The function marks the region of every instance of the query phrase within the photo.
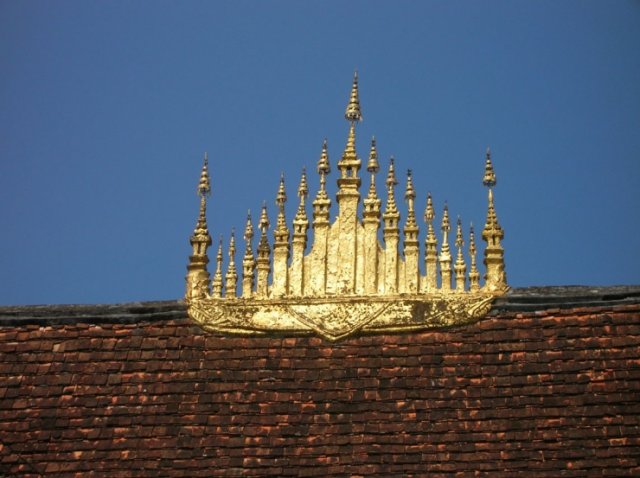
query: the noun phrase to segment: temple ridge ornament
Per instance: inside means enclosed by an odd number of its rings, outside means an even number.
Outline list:
[[[390,160],[386,181],[386,203],[383,210],[376,188],[376,175],[380,170],[375,138],[372,140],[366,169],[370,176],[370,185],[359,216],[361,160],[356,153],[356,123],[362,120],[356,73],[345,115],[350,124],[346,147],[338,163],[337,217],[330,223],[331,200],[326,191],[326,179],[331,170],[325,139],[317,166],[320,187],[312,202],[313,213],[311,224],[307,215],[308,177],[304,170],[297,191],[299,205],[290,230],[285,217],[286,189],[283,175],[276,195],[277,217],[273,230],[274,242],[270,244],[268,232],[271,225],[265,203],[258,222],[259,240],[254,254],[254,223],[248,214],[244,235],[245,249],[241,264],[241,279],[238,287],[235,234],[231,234],[226,271],[223,275],[224,249],[221,239],[217,251],[215,272],[211,280],[207,267],[209,261],[207,250],[212,243],[206,220],[207,199],[211,190],[206,153],[198,187],[200,210],[196,226],[190,241],[193,249],[186,279],[186,301],[189,316],[207,330],[222,333],[250,335],[298,335],[315,333],[333,342],[356,334],[409,331],[467,323],[481,317],[489,311],[493,300],[508,291],[501,241],[504,235],[495,211],[493,192],[496,181],[490,153],[487,149],[483,183],[488,189],[488,212],[481,238],[487,243],[484,251],[485,279],[481,286],[473,225],[469,228],[467,252],[460,218],[455,223],[455,261],[449,243],[452,224],[445,204],[441,221],[441,244],[439,250],[434,223],[436,217],[431,194],[427,194],[425,214],[426,232],[423,276],[419,264],[420,256],[419,227],[415,209],[416,194],[410,170],[407,175],[404,197],[407,203],[407,217],[402,227],[395,197],[397,182],[394,159]],[[308,228],[313,227],[313,242],[307,254]],[[378,229],[383,226],[383,242],[378,241]]]

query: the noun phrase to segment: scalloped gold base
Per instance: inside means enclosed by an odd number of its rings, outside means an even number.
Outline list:
[[[272,334],[287,335],[316,334],[330,341],[336,341],[360,334],[408,331],[464,324],[477,320],[489,312],[496,294],[467,292],[463,294],[436,294],[427,297],[406,295],[378,297],[357,296],[345,297],[262,299],[217,299],[213,298],[193,299],[187,301],[189,316],[206,330],[220,333],[258,336]]]

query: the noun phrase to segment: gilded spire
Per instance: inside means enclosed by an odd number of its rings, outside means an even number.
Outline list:
[[[405,199],[407,203],[407,219],[404,228],[404,238],[405,278],[405,292],[412,293],[418,292],[419,286],[419,278],[420,274],[418,262],[419,262],[419,242],[418,238],[419,230],[415,214],[415,201],[416,195],[412,179],[412,173],[409,169],[407,172],[407,180],[405,192]]]
[[[212,282],[212,295],[215,297],[221,297],[222,295],[223,280],[222,275],[223,249],[223,243],[222,236],[220,236],[218,249],[216,257],[216,270]]]
[[[275,202],[279,209],[276,226],[274,233],[276,237],[276,241],[281,243],[288,240],[289,231],[286,223],[285,212],[285,204],[287,200],[284,179],[284,173],[281,173],[279,186]]]
[[[328,156],[327,147],[327,140],[325,137],[323,144],[321,154],[317,164],[317,171],[320,176],[320,189],[317,195],[317,198],[327,198],[326,189],[326,177],[330,172],[330,164]]]
[[[483,180],[483,184],[488,187],[494,187],[496,184],[496,178],[491,159],[491,153],[490,148],[487,148],[486,153],[485,170]]]
[[[246,224],[243,237],[245,241],[246,246],[242,264],[243,268],[242,289],[242,297],[249,297],[253,294],[255,258],[253,252],[252,240],[254,235],[254,231],[250,211],[248,211]]]
[[[363,200],[364,206],[364,218],[375,218],[376,228],[379,223],[379,219],[381,200],[378,198],[375,183],[375,176],[379,170],[378,156],[375,137],[372,137],[370,151],[367,166],[367,170],[370,174],[371,178],[371,182],[367,197]]]
[[[371,145],[368,163],[367,164],[367,171],[371,173],[372,175],[377,173],[379,170],[378,156],[375,135],[371,141]]]
[[[211,191],[210,184],[210,180],[208,170],[208,153],[205,151],[204,156],[203,165],[197,190],[200,196],[209,196]]]
[[[483,184],[489,189],[488,194],[488,205],[486,225],[483,231],[483,237],[493,234],[501,238],[503,237],[503,233],[498,221],[494,205],[493,191],[492,189],[497,183],[496,177],[491,159],[491,153],[488,147],[486,153],[485,169],[483,179]]]
[[[432,198],[430,191],[427,196],[427,203],[424,215],[424,219],[428,226],[427,239],[427,245],[431,242],[436,245],[437,241],[433,225],[433,221],[435,217]]]
[[[378,156],[375,137],[372,137],[368,163],[367,164],[367,170],[371,176],[371,182],[368,194],[368,199],[375,200],[377,199],[377,194],[375,184],[375,176],[379,170]]]
[[[458,249],[458,258],[462,257],[462,248],[464,244],[462,229],[462,225],[460,215],[459,217],[458,215],[457,220],[456,239],[455,244]]]
[[[482,232],[482,237],[487,243],[485,254],[484,263],[486,267],[485,282],[485,289],[492,291],[502,291],[506,290],[506,277],[504,269],[504,253],[501,243],[504,233],[498,221],[494,205],[493,188],[496,184],[496,177],[491,160],[490,149],[487,150],[483,183],[488,189],[488,205],[487,216],[485,226]]]
[[[349,121],[353,122],[362,120],[359,98],[358,83],[358,76],[357,71],[355,71],[353,81],[349,102],[346,109],[345,114],[345,118]]]
[[[480,275],[477,266],[477,253],[475,241],[475,237],[473,223],[470,224],[469,239],[469,254],[471,262],[471,266],[469,276],[470,290],[473,292],[479,290],[479,279]]]
[[[287,199],[284,181],[284,173],[281,173],[279,187],[276,198],[276,204],[281,208],[283,208],[285,203],[286,203]]]
[[[317,169],[318,173],[322,175],[322,174],[326,175],[330,173],[330,164],[328,156],[327,147],[327,139],[325,138],[323,142],[322,150],[320,158],[317,164]]]
[[[299,204],[297,212],[294,220],[298,222],[306,222],[307,220],[306,210],[305,206],[308,195],[308,188],[307,181],[306,168],[303,168],[300,183],[298,189]]]
[[[435,216],[431,193],[429,192],[427,196],[427,202],[424,217],[427,224],[427,236],[425,242],[425,260],[426,280],[424,284],[424,289],[427,291],[435,290],[437,287],[437,240],[433,225],[433,221]]]
[[[443,241],[442,250],[449,252],[448,238],[448,234],[450,230],[450,224],[448,210],[448,206],[445,202],[442,221],[441,225],[441,229],[443,233]]]
[[[466,266],[463,255],[463,248],[464,244],[461,219],[459,215],[457,219],[456,239],[455,243],[457,250],[457,258],[455,264],[455,276],[456,290],[460,292],[464,291],[466,280]]]
[[[235,232],[236,231],[232,230],[229,247],[228,254],[229,259],[229,263],[227,271],[225,278],[226,282],[225,285],[226,297],[236,297],[237,278],[238,278],[235,262],[236,245],[235,244]]]
[[[308,188],[307,181],[306,168],[303,168],[303,171],[302,171],[300,183],[298,189],[298,196],[300,199],[301,205],[305,206],[304,205],[305,201],[308,196]]]
[[[259,228],[261,232],[261,243],[263,239],[267,240],[267,232],[270,225],[267,212],[267,207],[265,202],[263,201],[259,223]]]
[[[254,233],[250,210],[248,210],[247,215],[247,219],[243,237],[247,244],[246,254],[252,254],[252,246],[251,244]]]
[[[358,95],[357,72],[354,77],[354,81],[348,106],[346,110],[345,117],[350,123],[349,133],[346,146],[341,158],[338,163],[338,167],[340,171],[340,178],[338,181],[338,185],[341,192],[357,190],[360,185],[360,180],[358,177],[358,172],[360,168],[361,162],[358,158],[356,150],[355,129],[355,122],[362,120]]]
[[[194,231],[194,237],[201,241],[206,241],[206,237],[209,234],[206,219],[206,198],[211,194],[210,180],[208,170],[208,155],[205,151],[203,162],[203,165],[200,176],[197,191],[201,199],[200,202],[200,206],[199,215],[196,227]]]
[[[405,193],[405,199],[407,202],[408,207],[407,220],[407,228],[417,228],[417,224],[415,214],[414,202],[415,202],[416,195],[412,180],[412,171],[409,169],[407,172],[407,181]]]
[[[270,269],[270,256],[271,250],[267,236],[267,232],[270,224],[268,219],[266,202],[263,202],[259,223],[261,234],[257,250],[258,254],[256,262],[257,266],[256,295],[260,297],[268,297],[268,277]]]
[[[451,290],[451,256],[448,241],[448,236],[450,229],[449,217],[447,204],[445,202],[441,227],[442,233],[442,244],[439,259],[441,275],[441,289],[446,290]]]
[[[387,176],[386,180],[387,190],[387,201],[386,205],[385,214],[397,214],[398,212],[394,194],[394,188],[398,183],[395,175],[394,160],[395,158],[391,157]]]
[[[355,146],[355,123],[352,122],[350,126],[347,142],[340,163],[357,161],[357,154]],[[340,168],[342,173],[342,178],[347,176],[347,168]],[[339,168],[341,165],[339,163]]]
[[[320,176],[320,187],[313,202],[313,212],[314,228],[319,224],[328,225],[329,221],[329,210],[331,202],[326,192],[326,175],[330,173],[330,164],[327,149],[327,139],[325,138],[323,142],[321,154],[317,164],[317,171]]]
[[[207,270],[208,259],[207,250],[211,243],[211,238],[208,230],[206,218],[206,199],[211,190],[208,169],[208,158],[205,152],[202,170],[197,189],[200,199],[200,203],[198,219],[193,234],[190,239],[192,247],[192,253],[189,259],[187,279],[187,285],[186,298],[189,299],[201,298],[207,295],[209,290],[209,274]]]

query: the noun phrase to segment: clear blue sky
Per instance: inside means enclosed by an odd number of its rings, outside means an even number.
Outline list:
[[[289,220],[295,208],[295,188],[303,165],[313,172],[325,135],[334,169],[329,183],[335,191],[335,163],[344,147],[348,126],[343,117],[354,69],[358,68],[364,122],[358,127],[358,152],[366,159],[370,135],[376,135],[383,167],[394,154],[404,184],[404,170],[412,167],[421,209],[429,189],[439,212],[447,199],[451,213],[482,227],[487,195],[481,184],[485,148],[491,145],[497,176],[496,207],[505,232],[507,271],[511,286],[570,284],[640,284],[640,1],[491,1],[170,2],[2,1],[0,8],[0,304],[115,302],[181,298],[191,233],[197,214],[196,184],[204,150],[209,152],[213,181],[208,223],[214,237],[242,228],[247,208],[257,211],[265,198],[274,220],[274,199],[281,170],[287,176]],[[315,195],[318,179],[310,174],[311,195]]]

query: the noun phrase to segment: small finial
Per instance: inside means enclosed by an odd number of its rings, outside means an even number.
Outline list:
[[[330,174],[330,165],[327,150],[327,139],[325,138],[323,142],[322,150],[320,158],[317,164],[317,172],[322,175],[323,174]]]
[[[306,168],[303,168],[301,176],[300,183],[298,189],[299,205],[294,221],[307,223],[306,208],[305,210],[306,199],[308,196],[308,189],[306,173]]]
[[[405,200],[409,201],[410,200],[412,201],[410,202],[411,208],[413,208],[413,200],[415,199],[416,195],[412,180],[412,172],[410,168],[407,172],[407,182],[405,196]]]
[[[284,181],[284,173],[281,173],[279,187],[276,198],[276,204],[282,207],[286,203],[287,199]]]
[[[469,278],[470,290],[474,292],[479,289],[479,280],[480,276],[479,272],[477,268],[477,261],[476,254],[477,254],[475,242],[475,237],[473,224],[471,222],[469,232],[469,254],[471,261],[471,266],[469,274]]]
[[[232,228],[230,240],[230,242],[228,254],[231,259],[235,256],[236,245],[235,247],[235,228]]]
[[[215,297],[221,297],[222,293],[223,282],[222,273],[223,250],[223,246],[222,244],[223,240],[221,235],[219,240],[219,244],[217,253],[216,258],[216,270],[212,282],[212,295]]]
[[[259,223],[259,227],[263,236],[267,234],[266,233],[269,227],[269,221],[267,213],[267,208],[266,203],[264,200],[263,202]]]
[[[217,252],[217,261],[220,262],[222,261],[223,257],[223,238],[222,233],[219,237],[219,244]]]
[[[457,248],[461,249],[463,247],[464,243],[462,229],[462,225],[460,216],[458,216],[457,219],[457,226],[456,239],[455,243]]]
[[[367,171],[373,174],[377,173],[379,171],[379,167],[377,151],[375,135],[371,141],[371,146],[368,163],[367,164]]]
[[[470,223],[469,236],[469,253],[471,257],[472,261],[472,266],[475,266],[476,260],[476,250],[475,239],[474,228],[473,223]]]
[[[394,159],[392,156],[390,160],[387,178],[386,180],[387,190],[387,198],[385,210],[385,215],[389,216],[390,213],[392,217],[398,214],[397,206],[395,200],[394,188],[398,183],[398,182],[395,176]]]
[[[427,204],[424,216],[425,220],[430,225],[435,217],[435,215],[433,205],[432,197],[430,192],[428,192],[427,200]]]
[[[395,176],[394,159],[395,158],[391,157],[386,182],[388,188],[390,189],[394,186],[398,184],[397,180]]]
[[[248,242],[250,242],[254,235],[253,227],[250,210],[248,210],[247,216],[247,220],[244,232],[244,240]]]
[[[486,156],[485,169],[483,180],[483,184],[488,187],[494,187],[496,184],[496,178],[491,159],[491,155],[490,148],[487,148],[486,152]]]
[[[449,232],[450,230],[450,225],[448,211],[448,206],[446,202],[445,202],[443,215],[441,229],[444,232]]]
[[[210,184],[210,180],[208,172],[208,155],[205,151],[204,156],[203,165],[197,190],[199,195],[202,197],[211,195],[210,194],[211,189]]]
[[[308,189],[306,172],[306,168],[303,168],[303,169],[299,186],[298,191],[298,197],[302,200],[306,199],[308,196]]]
[[[362,117],[359,100],[358,83],[358,75],[356,70],[354,76],[349,102],[346,109],[345,113],[345,117],[347,120],[352,122],[357,121],[361,121]]]

